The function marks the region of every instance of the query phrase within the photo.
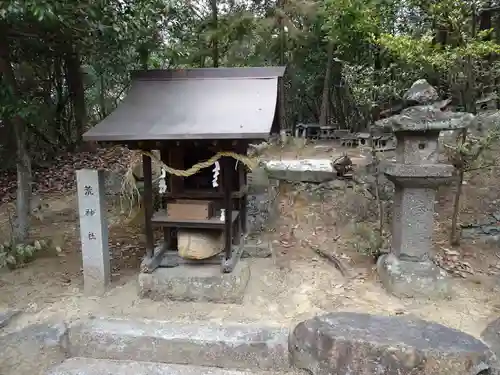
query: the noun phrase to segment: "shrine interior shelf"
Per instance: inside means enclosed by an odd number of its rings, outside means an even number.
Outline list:
[[[205,190],[201,191],[189,190],[178,192],[167,192],[162,194],[162,197],[169,199],[223,199],[224,195],[223,191],[207,191]],[[246,187],[244,184],[239,191],[235,191],[231,193],[231,198],[239,198],[243,197],[246,193]]]
[[[168,217],[166,211],[161,210],[154,213],[151,220],[153,225],[158,227],[183,228],[189,228],[212,229],[218,229],[223,230],[225,225],[225,221],[221,221],[219,217],[213,217],[208,219],[202,220],[191,220],[183,219],[181,220],[173,218]],[[234,224],[237,219],[239,215],[239,211],[232,211],[231,223]]]

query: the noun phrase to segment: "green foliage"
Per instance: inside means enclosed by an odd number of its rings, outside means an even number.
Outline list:
[[[376,43],[384,47],[395,56],[407,63],[414,64],[423,64],[429,67],[445,71],[452,68],[458,61],[467,58],[480,59],[492,54],[496,54],[500,53],[500,45],[492,41],[488,41],[480,40],[480,38],[468,41],[465,45],[456,47],[450,46],[444,46],[434,43],[434,35],[429,33],[418,39],[407,35],[398,36],[400,35],[383,34],[379,37],[374,39]]]
[[[366,1],[358,0],[326,0],[323,4],[321,9],[325,18],[323,28],[327,33],[329,39],[339,47],[344,49],[344,53],[350,52],[354,49],[361,47],[368,41],[370,35],[378,32],[380,27],[380,18],[376,6],[377,2],[373,0]]]
[[[145,68],[167,68],[212,67],[216,45],[219,66],[256,66],[286,64],[288,68],[284,83],[286,116],[285,123],[292,126],[299,122],[314,123],[327,112],[327,124],[358,131],[386,110],[397,108],[404,92],[416,79],[425,78],[444,96],[450,97],[455,108],[473,111],[477,97],[500,92],[500,33],[497,14],[486,12],[482,1],[450,0],[265,0],[238,2],[231,0],[217,0],[217,23],[212,12],[213,0],[86,0],[73,2],[60,0],[0,0],[0,102],[0,159],[13,161],[12,130],[9,125],[22,123],[26,128],[18,132],[25,140],[34,165],[65,148],[71,150],[81,141],[81,133],[110,114],[127,92],[130,70]],[[468,138],[468,142],[455,150],[459,160],[470,167],[470,161],[481,147],[481,142]],[[11,69],[16,79],[15,86],[5,79]],[[13,252],[18,247],[10,247],[10,261],[17,259]],[[367,239],[368,243],[380,241]]]
[[[47,153],[56,152],[63,148],[71,148],[80,141],[81,132],[85,130],[85,123],[92,124],[106,116],[116,105],[128,87],[129,71],[141,67],[141,51],[146,51],[150,58],[164,51],[161,33],[165,30],[169,8],[163,0],[112,1],[88,1],[70,2],[59,0],[51,1],[11,0],[0,2],[0,33],[7,37],[8,50],[0,52],[9,57],[20,91],[16,98],[11,87],[7,87],[6,82],[0,82],[0,116],[5,119],[21,117],[28,126],[29,132],[27,140],[32,150],[41,150],[40,157],[46,159]],[[81,112],[81,95],[85,101],[86,112]],[[84,128],[74,128],[79,121],[84,123]],[[71,59],[76,61],[77,66],[72,66]],[[79,88],[83,80],[83,93]]]
[[[39,241],[37,240],[32,243],[28,244],[16,244],[13,242],[5,242],[4,244],[0,244],[0,269],[6,267],[12,269],[20,267],[32,261],[37,254],[47,249],[47,243],[42,240]]]
[[[76,129],[78,102],[67,80],[77,73],[68,71],[68,56],[77,56],[83,81],[86,116],[84,123],[92,125],[108,115],[125,95],[129,84],[129,70],[143,68],[145,62],[152,68],[211,67],[213,46],[217,40],[220,66],[275,65],[285,63],[288,67],[288,74],[285,80],[287,123],[318,122],[327,63],[332,45],[335,65],[330,82],[329,122],[348,127],[353,126],[374,107],[391,105],[417,78],[426,78],[440,89],[461,103],[465,92],[474,92],[476,96],[485,91],[490,91],[500,73],[497,62],[500,47],[496,39],[500,30],[480,30],[478,18],[471,15],[479,9],[477,4],[463,0],[442,0],[435,2],[416,0],[327,0],[320,2],[304,0],[234,2],[229,0],[218,0],[217,25],[214,24],[210,1],[123,0],[69,2],[60,0],[8,0],[0,2],[0,32],[8,36],[10,62],[16,75],[21,93],[20,98],[13,98],[5,87],[0,86],[0,115],[5,119],[19,114],[30,126],[28,142],[33,150],[56,151],[63,147],[70,147],[80,139]]]

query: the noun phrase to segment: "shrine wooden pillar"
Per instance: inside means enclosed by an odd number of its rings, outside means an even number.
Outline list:
[[[224,235],[224,246],[225,260],[229,260],[232,255],[233,233],[232,234],[233,226],[233,222],[232,218],[233,214],[232,188],[233,182],[233,165],[231,157],[222,157],[220,161],[223,183],[222,182],[223,192],[223,206],[225,210]]]
[[[240,162],[238,170],[238,175],[240,195],[238,202],[238,209],[240,213],[239,219],[239,223],[240,229],[239,235],[246,235],[247,229],[247,201],[248,197],[247,174],[247,166]],[[239,144],[238,153],[242,155],[247,155],[248,145],[246,142]]]
[[[145,220],[146,251],[146,257],[152,258],[154,254],[154,233],[152,223],[152,217],[154,212],[153,203],[153,196],[152,173],[152,161],[150,157],[144,154],[142,157],[143,168],[144,186],[143,200]],[[143,151],[151,151],[148,149],[143,149]]]
[[[174,232],[173,228],[169,227],[163,227],[163,238],[164,236],[163,250],[166,251],[173,250],[176,245],[173,243],[174,237]],[[160,151],[161,161],[168,166],[172,166],[172,161],[170,149],[167,142],[163,142],[160,146]],[[164,178],[167,185],[167,192],[172,191],[171,179],[168,175]],[[160,200],[162,205],[161,209],[165,209],[167,203],[165,198],[161,195]]]

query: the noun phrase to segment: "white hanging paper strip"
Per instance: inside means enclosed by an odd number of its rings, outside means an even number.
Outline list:
[[[220,221],[224,222],[225,220],[225,209],[221,209]]]
[[[167,191],[166,176],[166,171],[163,169],[161,169],[161,173],[159,181],[159,193],[162,194],[166,192]]]
[[[214,188],[219,186],[218,183],[218,178],[220,169],[220,165],[218,161],[216,161],[214,165],[213,172],[213,179],[212,184]]]

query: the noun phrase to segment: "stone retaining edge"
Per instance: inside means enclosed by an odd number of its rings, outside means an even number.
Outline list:
[[[202,366],[222,367],[232,369],[247,369],[285,371],[290,369],[288,344],[289,330],[285,328],[245,324],[240,324],[180,323],[146,320],[136,320],[100,318],[77,322],[69,327],[69,351],[71,357],[82,357],[98,359],[128,360]]]

